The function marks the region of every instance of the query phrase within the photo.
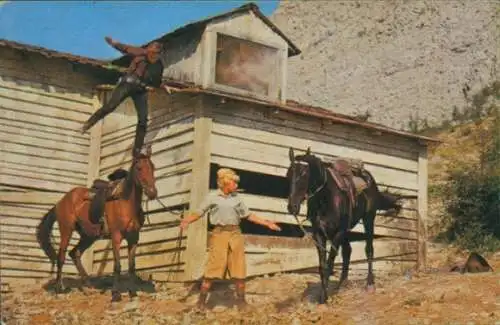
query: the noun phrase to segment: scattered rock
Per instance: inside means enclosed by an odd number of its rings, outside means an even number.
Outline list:
[[[191,323],[191,319],[190,314],[186,313],[183,316],[181,324],[184,325],[190,325]]]
[[[217,306],[216,306],[211,310],[215,313],[221,313],[226,311],[228,307],[219,305]]]

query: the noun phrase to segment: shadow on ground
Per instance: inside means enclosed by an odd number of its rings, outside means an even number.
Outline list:
[[[101,291],[101,294],[111,290],[113,286],[113,275],[109,276],[99,276],[89,277],[88,281],[84,284],[82,282],[79,278],[71,278],[67,277],[63,278],[63,282],[65,289],[64,293],[68,293],[74,290],[78,290],[82,291],[86,288],[92,288]],[[138,278],[134,281],[126,275],[122,275],[118,289],[121,293],[125,293],[135,286],[136,292],[156,293],[154,282],[150,281],[146,281]],[[55,292],[55,279],[53,279],[43,285],[43,289],[49,292]]]

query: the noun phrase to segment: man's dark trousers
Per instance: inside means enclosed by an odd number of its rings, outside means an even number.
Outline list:
[[[147,94],[147,90],[138,84],[125,81],[121,81],[113,91],[110,100],[106,103],[89,118],[85,125],[85,130],[90,128],[96,123],[107,115],[115,110],[126,98],[130,96],[134,102],[134,105],[136,110],[138,121],[136,128],[133,152],[134,157],[137,157],[144,143],[144,140],[147,129],[148,111]]]

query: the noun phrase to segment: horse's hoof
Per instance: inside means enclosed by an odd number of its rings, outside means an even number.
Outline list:
[[[121,294],[118,292],[112,292],[112,297],[111,302],[118,302],[122,300]]]
[[[57,285],[56,285],[55,289],[55,293],[57,294],[61,294],[66,292],[67,290],[68,289],[63,286],[65,285],[59,284]]]
[[[366,292],[371,294],[374,293],[375,293],[376,289],[375,290],[375,285],[367,285],[366,288]]]
[[[350,285],[350,281],[346,279],[343,279],[342,281],[341,279],[337,286],[337,290],[340,290],[342,288],[348,288]]]

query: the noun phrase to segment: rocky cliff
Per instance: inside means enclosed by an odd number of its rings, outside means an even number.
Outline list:
[[[408,129],[411,119],[427,120],[431,126],[451,118],[454,107],[460,110],[467,106],[472,96],[484,87],[499,79],[499,57],[500,1],[477,0],[407,1],[371,1],[283,1],[271,18],[299,47],[304,52],[299,56],[291,58],[288,65],[288,98],[313,105],[321,106],[337,112],[355,115],[370,114],[369,120],[399,129]]]

